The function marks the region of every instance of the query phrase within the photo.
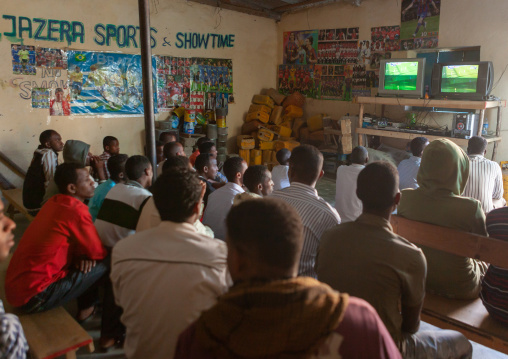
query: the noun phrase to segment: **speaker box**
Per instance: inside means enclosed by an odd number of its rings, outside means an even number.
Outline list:
[[[475,114],[455,114],[453,120],[452,137],[468,139],[473,136],[477,134],[478,129],[479,115]]]

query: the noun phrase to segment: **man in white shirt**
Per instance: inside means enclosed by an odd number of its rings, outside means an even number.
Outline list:
[[[174,169],[162,174],[152,187],[154,201],[163,222],[157,226],[124,239],[113,248],[111,276],[117,303],[123,308],[122,321],[128,329],[124,348],[127,358],[173,358],[176,342],[179,334],[202,313],[216,303],[217,297],[227,291],[229,282],[226,263],[227,251],[225,242],[198,234],[193,225],[200,217],[200,210],[205,188],[194,172],[188,169]]]
[[[361,145],[353,149],[351,156],[352,165],[348,166],[341,166],[337,169],[336,180],[336,186],[335,207],[340,216],[342,223],[354,221],[362,212],[362,203],[358,198],[356,194],[357,182],[358,175],[362,171],[369,159],[367,149]]]
[[[487,147],[487,141],[482,137],[478,136],[474,136],[469,139],[467,151],[469,158],[469,178],[462,196],[469,197],[479,200],[481,204],[484,212],[487,213],[496,208],[504,206],[506,202],[503,197],[503,185],[502,172],[500,166],[495,162],[489,160],[484,157]]]
[[[248,166],[246,162],[241,157],[233,157],[226,160],[223,169],[224,173],[228,181],[224,186],[216,190],[209,195],[207,206],[204,213],[203,219],[203,223],[211,228],[217,238],[225,240],[226,236],[225,225],[225,219],[233,203],[234,198],[237,194],[245,192],[243,188],[243,176]]]
[[[340,217],[335,209],[328,204],[325,200],[318,196],[315,186],[319,178],[323,177],[323,156],[316,147],[308,145],[302,145],[295,148],[292,152],[289,162],[289,174],[290,186],[282,190],[273,192],[272,196],[284,200],[294,208],[301,217],[304,228],[304,243],[299,265],[298,276],[309,276],[317,279],[317,275],[314,269],[315,260],[321,236],[328,229],[340,223]]]
[[[399,175],[399,189],[402,190],[408,188],[415,189],[419,187],[417,181],[417,177],[418,171],[420,167],[421,159],[423,152],[429,143],[428,139],[424,137],[415,137],[410,143],[410,149],[413,155],[408,159],[401,161],[397,168]]]
[[[290,186],[289,178],[288,175],[289,165],[288,165],[291,153],[288,149],[283,148],[276,153],[276,157],[279,164],[272,169],[272,179],[274,183],[274,190],[280,190]]]

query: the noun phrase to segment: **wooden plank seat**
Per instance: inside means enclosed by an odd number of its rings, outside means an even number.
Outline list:
[[[17,315],[23,328],[29,347],[30,353],[32,358],[41,359],[50,359],[65,355],[66,358],[76,358],[76,351],[81,347],[86,347],[91,352],[95,351],[92,337],[76,321],[63,307],[54,308],[45,312],[32,314],[25,314],[21,313],[10,305],[5,298],[5,277],[10,257],[0,265],[0,298],[3,302],[5,311]]]
[[[16,211],[24,215],[30,222],[34,218],[23,205],[22,192],[22,188],[16,188],[14,189],[2,190],[2,194],[5,199],[9,202],[9,207],[7,210],[8,215],[12,218]]]
[[[427,293],[422,311],[422,320],[440,328],[456,330],[462,333],[469,339],[498,351],[508,354],[508,327],[493,319],[482,304],[481,299],[465,300],[451,299]],[[508,267],[508,242],[500,240],[453,229],[411,220],[398,216],[392,216],[391,221],[394,232],[398,234],[417,245],[422,245],[449,253],[477,259],[502,267]]]

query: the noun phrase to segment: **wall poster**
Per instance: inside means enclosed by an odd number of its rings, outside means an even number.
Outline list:
[[[141,61],[140,55],[132,55],[116,53],[81,51],[68,51],[68,75],[71,92],[71,114],[125,114],[140,115],[144,112],[143,101]]]
[[[402,0],[401,21],[400,37],[402,50],[408,50],[426,48],[434,48],[438,46],[440,11],[441,0]]]
[[[318,61],[318,30],[308,30],[304,31],[298,31],[284,32],[283,37],[283,44],[284,48],[283,53],[283,64],[308,65],[316,64]]]

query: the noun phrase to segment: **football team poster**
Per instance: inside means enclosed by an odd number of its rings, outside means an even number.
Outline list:
[[[309,30],[307,31],[298,31],[284,32],[283,37],[283,47],[284,45],[283,63],[286,64],[310,65],[317,64],[318,60],[318,30]]]
[[[68,51],[68,74],[71,97],[71,114],[129,114],[138,115],[143,114],[142,80],[141,59],[139,55],[133,55],[102,52]],[[155,60],[153,60],[153,67],[155,70]]]
[[[402,0],[400,36],[402,50],[407,50],[438,47],[440,8],[441,0]]]

